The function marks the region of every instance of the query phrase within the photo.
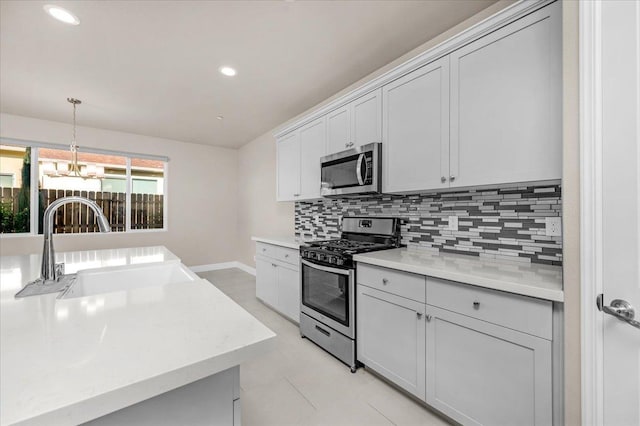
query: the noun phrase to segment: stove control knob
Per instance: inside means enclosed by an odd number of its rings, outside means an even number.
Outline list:
[[[337,260],[335,256],[328,256],[327,260],[329,264],[330,263],[335,264]]]
[[[316,253],[312,252],[309,252],[309,258],[313,259],[314,258],[316,257]]]
[[[338,258],[337,260],[337,264],[339,265],[343,265],[344,264],[344,260],[342,258]]]

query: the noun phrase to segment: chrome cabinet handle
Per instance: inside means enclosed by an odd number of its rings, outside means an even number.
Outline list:
[[[450,179],[450,180],[452,183],[455,179],[456,178],[455,175],[451,175],[449,179]]]
[[[640,322],[634,319],[635,317],[635,310],[631,304],[625,300],[617,299],[613,299],[610,306],[605,306],[603,302],[603,293],[597,296],[597,308],[601,311],[613,316],[620,320],[625,322],[634,327],[640,329]]]
[[[266,248],[262,248],[262,250],[264,253],[267,249]]]
[[[479,310],[480,306],[480,302],[476,301],[473,302],[473,307],[475,310]]]
[[[445,178],[447,177],[443,176],[441,178],[441,182],[444,183],[445,183],[447,179]]]
[[[289,257],[289,254],[285,254],[284,257],[287,258]]]
[[[421,319],[423,314],[420,312],[416,312],[417,319]]]
[[[294,197],[298,197],[301,195],[298,193],[294,193],[294,195],[293,193]]]
[[[384,278],[382,280],[383,285],[387,285],[388,283],[388,279]]]
[[[278,266],[276,264],[272,263],[272,266],[274,267]]]
[[[426,321],[429,322],[431,321],[432,317],[431,315],[426,315]]]

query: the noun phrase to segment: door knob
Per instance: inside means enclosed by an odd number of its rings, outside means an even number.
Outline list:
[[[601,311],[617,318],[622,321],[626,322],[632,326],[640,329],[640,322],[634,319],[635,317],[635,311],[632,305],[627,301],[619,299],[614,299],[609,306],[605,306],[603,302],[603,293],[597,296],[597,308]]]

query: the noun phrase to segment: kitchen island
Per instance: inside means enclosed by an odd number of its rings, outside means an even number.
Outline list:
[[[275,334],[207,281],[192,274],[189,281],[145,286],[82,297],[57,299],[58,293],[15,299],[14,294],[25,284],[39,276],[41,255],[0,256],[0,424],[78,424],[91,421],[96,424],[120,424],[129,420],[157,424],[239,424],[239,400],[238,365],[267,351],[274,342]],[[164,247],[137,248],[58,253],[56,261],[65,263],[67,273],[94,268],[179,263],[179,259]]]

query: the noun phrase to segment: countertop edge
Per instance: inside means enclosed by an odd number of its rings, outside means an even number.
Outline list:
[[[399,262],[370,258],[365,255],[354,255],[354,261],[403,271],[437,278],[450,280],[480,287],[512,293],[520,295],[543,299],[555,302],[564,302],[564,292],[560,290],[545,289],[524,284],[488,279],[472,275],[460,273],[444,271],[423,266],[410,265]]]
[[[170,391],[231,368],[267,351],[274,347],[276,334],[269,337],[229,352],[188,365],[142,381],[130,384],[49,412],[39,414],[33,417],[18,420],[11,425],[44,425],[57,424],[61,421],[71,424],[79,424],[93,420]]]
[[[296,242],[292,240],[296,237],[260,237],[252,236],[251,238],[253,241],[265,243],[293,249],[299,249],[300,245],[304,244],[304,242]],[[291,238],[291,241],[288,241],[287,238]]]

